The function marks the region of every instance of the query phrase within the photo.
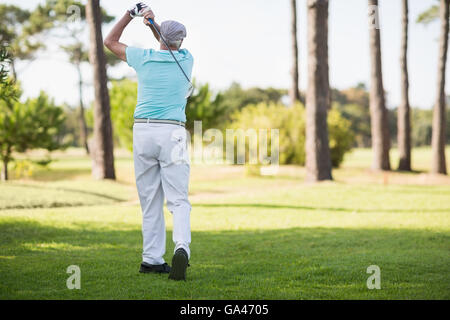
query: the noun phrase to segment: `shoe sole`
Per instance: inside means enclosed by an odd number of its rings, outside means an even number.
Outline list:
[[[150,273],[163,274],[167,274],[171,271],[152,270],[147,268],[143,268],[142,265],[139,270],[139,273],[143,273],[147,274]]]
[[[176,280],[176,281],[181,280],[186,280],[186,271],[188,264],[188,260],[186,256],[184,254],[180,253],[176,253],[173,257],[172,262],[172,266],[171,270],[169,274],[169,279]]]
[[[160,274],[166,274],[170,272],[156,271],[147,271],[139,270],[139,273],[143,273],[147,274],[151,273]]]

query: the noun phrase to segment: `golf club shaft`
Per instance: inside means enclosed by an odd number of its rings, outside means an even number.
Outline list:
[[[172,56],[179,67],[183,74],[191,85],[192,87],[192,84],[189,78],[186,74],[185,72],[176,58],[169,46],[165,39],[162,36],[160,32],[156,26],[154,22],[151,18],[148,18],[148,20],[156,31],[162,40]]]

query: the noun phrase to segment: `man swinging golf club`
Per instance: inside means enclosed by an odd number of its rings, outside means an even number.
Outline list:
[[[186,35],[186,29],[182,24],[175,21],[163,21],[160,27],[155,21],[154,13],[143,3],[138,3],[132,8],[118,21],[104,41],[105,46],[136,71],[138,78],[138,93],[137,104],[134,114],[133,139],[133,148],[136,183],[143,215],[143,261],[140,267],[141,273],[169,273],[169,279],[178,280],[185,280],[190,254],[189,245],[191,241],[190,224],[190,213],[191,207],[188,197],[188,188],[190,171],[189,158],[187,151],[187,137],[185,127],[185,109],[188,97],[192,91],[192,85],[189,79],[191,75],[193,64],[193,58],[189,51],[180,47]],[[160,43],[160,51],[130,47],[118,41],[124,29],[134,17],[144,17],[144,23],[150,27],[155,37]],[[173,217],[173,239],[175,247],[171,268],[164,260],[166,241],[166,234],[163,210],[164,196],[167,201],[167,206]]]

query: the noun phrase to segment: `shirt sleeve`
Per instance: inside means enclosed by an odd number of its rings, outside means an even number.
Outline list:
[[[126,57],[128,65],[133,68],[136,69],[141,65],[143,60],[144,54],[144,49],[133,47],[127,47],[126,50]]]

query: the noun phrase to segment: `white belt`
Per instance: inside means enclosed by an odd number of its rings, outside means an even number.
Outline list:
[[[134,123],[152,123],[169,124],[178,125],[184,127],[185,127],[185,123],[180,121],[174,120],[153,119],[148,118],[135,118],[134,121]]]

